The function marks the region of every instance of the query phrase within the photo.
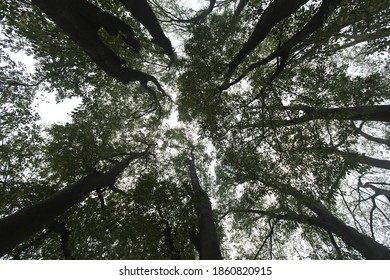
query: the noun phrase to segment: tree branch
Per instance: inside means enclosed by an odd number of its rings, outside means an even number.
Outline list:
[[[64,223],[61,223],[53,220],[49,227],[52,230],[60,234],[61,244],[61,248],[64,256],[66,260],[73,259],[69,243],[69,238],[70,232],[66,227]]]
[[[261,252],[266,243],[268,239],[271,239],[274,232],[274,228],[279,220],[277,220],[271,225],[270,229],[269,233],[268,233],[259,249],[253,259],[254,260],[256,260]]]
[[[228,73],[232,73],[237,66],[251,53],[255,50],[255,49],[266,37],[272,28],[279,22],[285,18],[296,12],[299,8],[307,2],[307,0],[298,0],[294,1],[286,0],[274,0],[264,11],[256,25],[253,32],[240,50],[229,64]]]
[[[332,232],[328,230],[327,232],[331,242],[336,251],[337,255],[339,259],[343,259],[342,253],[340,248],[337,243],[334,237]]]
[[[384,139],[372,136],[362,131],[362,129],[357,127],[356,126],[352,120],[351,122],[351,126],[354,130],[356,132],[360,135],[367,139],[368,140],[372,141],[377,143],[386,145],[390,147],[390,140],[386,139]]]

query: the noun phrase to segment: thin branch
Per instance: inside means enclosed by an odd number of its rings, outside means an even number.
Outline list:
[[[128,196],[129,194],[122,190],[118,188],[113,185],[110,185],[108,186],[110,190],[111,190],[115,193],[117,193],[124,196]]]
[[[372,238],[375,240],[375,237],[373,225],[373,216],[374,212],[377,207],[376,204],[375,197],[373,197],[371,198],[373,205],[370,211],[370,229]]]
[[[25,245],[18,249],[17,248],[17,252],[14,254],[12,259],[17,260],[21,259],[20,258],[21,253],[34,245],[42,240],[44,240],[51,231],[49,230],[47,230],[43,233],[37,238]]]
[[[269,238],[271,241],[272,237],[273,233],[274,233],[274,229],[279,220],[278,219],[274,222],[276,223],[271,224],[271,223],[269,220],[270,225],[270,229],[269,233],[268,233],[259,249],[253,259],[254,260],[256,260],[261,252],[267,241]],[[271,255],[271,260],[272,258],[272,253]]]
[[[64,256],[66,260],[73,259],[70,247],[69,242],[70,231],[66,228],[65,224],[60,222],[54,221],[50,224],[50,229],[60,234],[61,244],[61,248]]]
[[[103,211],[105,208],[105,201],[103,191],[102,189],[98,189],[96,190],[98,198],[100,202],[101,208]]]
[[[328,230],[327,231],[327,232],[331,242],[335,249],[338,257],[339,259],[343,259],[342,253],[340,248],[335,240],[332,232]]]

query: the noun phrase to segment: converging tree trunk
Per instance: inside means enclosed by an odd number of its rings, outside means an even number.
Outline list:
[[[295,106],[287,106],[283,109],[294,111],[303,111],[304,115],[299,118],[286,121],[286,123],[297,124],[317,119],[338,120],[354,120],[371,121],[386,122],[390,122],[390,105],[359,106],[355,107],[328,108],[314,108],[307,106],[302,106],[299,105]]]
[[[367,259],[390,259],[390,250],[383,245],[377,242],[373,239],[359,232],[355,229],[347,225],[328,210],[320,201],[316,201],[305,196],[304,194],[290,186],[284,185],[283,190],[294,197],[298,200],[302,200],[305,205],[318,216],[315,218],[310,218],[306,219],[306,222],[312,225],[319,227],[340,237],[345,243],[358,251]]]
[[[172,46],[170,41],[165,35],[162,29],[156,16],[146,0],[136,0],[138,1],[130,0],[120,0],[123,4],[131,13],[135,19],[145,26],[145,27],[153,37],[153,42],[163,48],[164,52],[174,61],[174,56]]]
[[[195,205],[196,210],[198,219],[198,233],[196,237],[198,243],[196,246],[199,252],[199,256],[201,260],[218,260],[222,259],[220,248],[215,225],[213,215],[211,204],[209,198],[207,194],[202,188],[199,181],[196,170],[196,169],[193,157],[192,159],[187,159],[191,181],[192,188],[189,193]]]
[[[335,234],[341,238],[346,244],[352,247],[358,251],[367,259],[372,259],[376,260],[381,259],[390,259],[390,250],[383,245],[377,242],[373,239],[359,232],[355,229],[347,225],[342,221],[335,216],[320,202],[312,202],[306,202],[306,206],[313,211],[317,215],[317,219],[313,220],[309,220],[312,224],[324,229]]]
[[[390,139],[384,139],[370,135],[370,134],[363,132],[361,128],[356,127],[352,120],[351,122],[351,127],[360,135],[370,141],[372,141],[379,144],[383,144],[388,146],[389,148],[390,146]]]
[[[132,47],[137,53],[140,49],[139,41],[135,39],[135,35],[132,28],[119,19],[87,1],[83,0],[32,0],[32,2],[44,12],[49,17],[53,20],[55,24],[63,30],[97,65],[101,69],[110,76],[123,83],[126,84],[132,81],[139,81],[145,88],[148,81],[152,81],[158,88],[160,85],[154,77],[139,70],[127,68],[125,61],[103,42],[98,33],[99,29],[102,27],[111,35],[120,35],[128,45]],[[160,43],[160,37],[165,35],[157,32]],[[149,13],[142,15],[147,18]],[[170,43],[166,37],[166,44]]]
[[[232,72],[247,56],[251,54],[260,43],[265,39],[267,35],[274,26],[279,22],[285,18],[296,12],[301,6],[305,4],[309,0],[298,0],[294,1],[286,0],[275,0],[265,9],[258,22],[253,32],[243,46],[239,52],[229,64],[229,72]]]
[[[113,166],[108,172],[104,173],[94,172],[74,183],[55,193],[49,197],[33,205],[20,210],[13,214],[4,218],[0,219],[0,257],[10,252],[12,249],[38,231],[51,226],[53,220],[60,215],[67,211],[68,209],[84,199],[91,192],[98,189],[109,186],[113,186],[118,177],[133,160],[144,157],[148,155],[149,151],[148,150],[138,153],[131,153],[121,161]]]

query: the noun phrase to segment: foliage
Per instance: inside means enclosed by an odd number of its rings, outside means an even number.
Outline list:
[[[309,1],[292,14],[273,24],[263,39],[237,63],[236,58],[250,38],[272,1],[214,1],[196,12],[179,1],[148,1],[165,32],[172,41],[176,54],[175,62],[170,60],[143,24],[118,1],[89,1],[132,28],[141,47],[139,53],[126,45],[121,34],[113,35],[102,27],[97,31],[99,40],[124,61],[123,69],[133,69],[154,77],[144,83],[140,80],[124,84],[110,76],[46,14],[29,1],[5,1],[0,7],[1,40],[0,59],[1,154],[0,163],[0,218],[5,217],[54,193],[94,172],[104,173],[131,153],[151,149],[147,158],[138,160],[126,169],[112,186],[94,191],[85,199],[58,217],[57,221],[67,230],[61,232],[52,227],[42,229],[3,258],[48,259],[74,258],[79,259],[192,259],[199,257],[192,238],[197,229],[196,205],[188,190],[191,179],[186,161],[190,158],[195,161],[200,183],[211,199],[220,244],[225,258],[250,259],[358,259],[364,256],[335,233],[318,226],[319,216],[308,205],[319,201],[338,219],[388,247],[389,203],[385,195],[376,193],[372,185],[389,192],[388,171],[364,164],[364,155],[388,161],[389,146],[364,136],[362,131],[389,142],[388,122],[370,119],[377,106],[389,103],[389,5],[379,0],[351,1]],[[72,113],[72,122],[41,126],[33,103],[41,91],[51,92],[60,100],[78,96],[83,101]],[[19,50],[35,58],[35,71],[29,74],[21,63],[11,60]],[[353,114],[362,108],[373,108],[357,117]],[[333,114],[322,113],[333,109],[341,109]],[[170,121],[177,114],[179,120]]]

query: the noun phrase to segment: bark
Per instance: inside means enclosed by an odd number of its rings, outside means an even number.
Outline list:
[[[117,178],[128,165],[134,160],[146,156],[149,150],[139,153],[131,153],[119,163],[115,165],[106,173],[93,172],[85,177],[55,193],[49,197],[31,206],[22,209],[11,215],[4,218],[0,219],[0,256],[9,253],[12,249],[38,231],[46,228],[50,228],[54,219],[85,198],[91,192],[114,184]]]
[[[278,56],[283,53],[290,52],[291,49],[298,44],[308,37],[321,27],[325,22],[331,13],[331,12],[335,10],[338,5],[340,4],[341,0],[323,0],[322,4],[316,13],[304,27],[296,34],[285,43],[277,50],[269,56],[274,58]]]
[[[390,170],[390,161],[388,160],[382,160],[378,159],[363,155],[360,155],[356,154],[357,161],[361,163],[369,165],[375,167],[379,168],[384,169]],[[347,154],[346,152],[346,156],[349,156],[348,152]]]
[[[247,73],[252,70],[271,61],[279,56],[286,57],[293,47],[297,45],[307,38],[321,27],[325,22],[333,10],[340,4],[341,0],[324,0],[321,6],[317,12],[305,26],[296,34],[283,44],[280,47],[267,57],[253,64],[251,64],[245,72]]]
[[[346,160],[353,163],[353,162],[357,162],[363,164],[369,165],[373,167],[381,168],[382,169],[386,169],[390,170],[390,162],[389,160],[385,160],[374,158],[354,152],[347,152],[341,151],[334,147],[323,147],[323,150],[326,151],[340,155]]]
[[[386,247],[373,239],[361,233],[354,228],[347,225],[330,212],[320,201],[316,201],[302,193],[302,192],[288,185],[283,185],[279,187],[281,191],[292,196],[299,201],[302,201],[305,206],[307,207],[317,215],[315,218],[302,216],[298,216],[289,214],[287,215],[288,219],[300,221],[318,227],[335,234],[341,238],[343,242],[358,251],[367,259],[390,259],[390,250]],[[266,183],[268,182],[261,179],[261,182]]]
[[[234,13],[233,17],[235,18],[239,16],[244,9],[247,4],[250,1],[248,0],[240,0],[234,12]]]
[[[56,222],[58,221],[53,221],[50,225],[50,230],[52,230],[56,232],[60,235],[61,243],[61,247],[64,257],[64,258],[68,260],[73,259],[72,254],[69,243],[69,238],[70,232],[66,227],[64,223]]]
[[[121,0],[122,4],[130,11],[134,18],[142,24],[146,28],[153,38],[152,42],[158,45],[163,48],[164,52],[174,61],[174,56],[172,46],[170,41],[165,35],[160,25],[158,20],[153,11],[146,0],[136,0],[138,1],[130,0]]]
[[[272,28],[279,22],[285,18],[296,12],[299,8],[307,2],[307,0],[298,0],[294,1],[286,0],[276,0],[271,3],[263,13],[255,27],[254,31],[245,43],[239,52],[229,64],[229,72],[231,73],[246,57],[252,53],[255,49],[266,37]]]
[[[353,107],[331,108],[320,108],[318,109],[307,106],[301,105],[294,106],[285,106],[283,109],[293,111],[301,111],[305,114],[301,117],[289,120],[274,120],[270,126],[280,127],[301,124],[313,120],[321,119],[326,120],[354,120],[369,121],[390,122],[390,105],[385,105],[363,106]]]
[[[310,223],[326,230],[335,234],[341,238],[344,242],[346,244],[352,247],[358,251],[367,259],[372,259],[376,260],[383,259],[390,259],[390,250],[383,245],[377,242],[373,239],[359,232],[355,229],[347,225],[342,221],[335,216],[320,202],[305,202],[306,206],[314,212],[317,216],[316,220],[311,220]]]
[[[99,27],[104,27],[108,33],[113,35],[118,34],[122,36],[126,42],[130,45],[138,52],[140,48],[138,41],[134,38],[134,32],[130,27],[120,20],[88,2],[84,0],[32,0],[32,2],[53,20],[55,24],[61,28],[104,72],[121,82],[126,84],[132,81],[138,81],[143,85],[149,81],[155,82],[155,78],[147,74],[137,70],[130,69],[125,67],[126,62],[104,44],[98,34]]]
[[[209,3],[210,1],[208,8],[197,13],[199,14],[194,17],[189,19],[178,19],[174,20],[174,21],[182,23],[191,23],[195,24],[199,22],[212,12],[213,8],[214,9],[216,2],[216,0],[210,0]]]
[[[181,258],[180,251],[175,247],[173,237],[172,228],[167,220],[164,220],[165,227],[164,232],[164,240],[171,258],[173,260],[180,260]]]
[[[351,127],[360,135],[368,140],[375,142],[379,144],[383,144],[389,146],[390,148],[390,140],[386,139],[382,139],[382,138],[375,137],[366,133],[362,131],[362,129],[355,126],[353,122],[351,122]]]
[[[254,209],[235,209],[227,211],[226,213],[222,215],[220,220],[230,213],[237,212],[250,213],[262,215],[281,220],[293,221],[303,223],[323,229],[329,233],[334,234],[341,238],[345,244],[350,246],[362,254],[367,259],[390,259],[390,250],[386,247],[373,239],[359,232],[355,229],[347,225],[335,216],[320,202],[315,202],[311,199],[306,198],[302,193],[288,186],[284,186],[283,190],[297,199],[306,200],[304,204],[318,216],[316,217],[309,217],[305,215],[300,215],[292,211],[288,211],[284,210],[285,213],[279,214],[273,211],[269,211]]]
[[[390,190],[382,189],[375,186],[369,183],[365,183],[362,187],[363,188],[369,188],[373,190],[375,194],[375,196],[384,195],[390,203]]]
[[[199,181],[196,170],[195,164],[193,159],[188,159],[189,172],[191,180],[192,190],[191,196],[194,202],[197,214],[198,220],[198,224],[197,249],[199,252],[199,256],[201,260],[218,260],[222,259],[222,257],[220,249],[215,225],[212,210],[211,204],[209,198],[207,194],[202,188]]]

